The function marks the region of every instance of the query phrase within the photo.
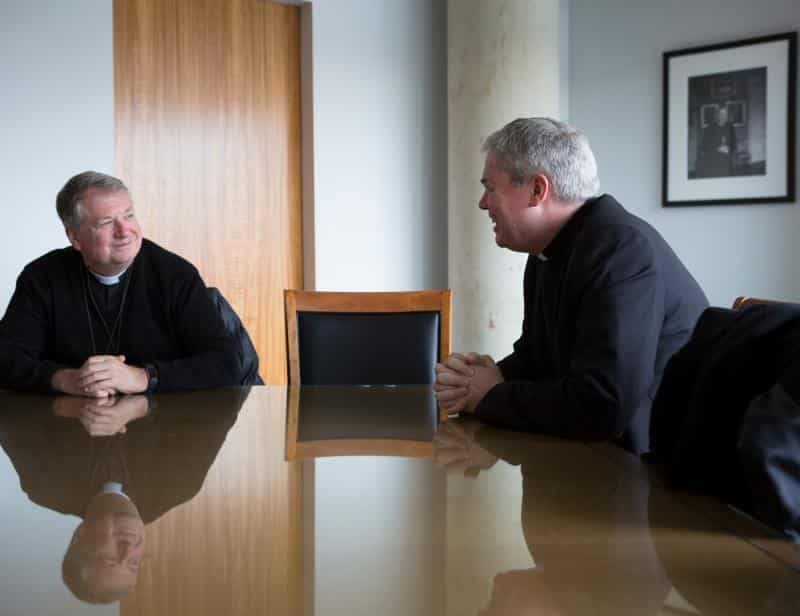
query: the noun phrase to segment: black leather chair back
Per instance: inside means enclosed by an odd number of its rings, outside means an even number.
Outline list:
[[[439,312],[367,313],[303,312],[297,311],[297,320],[300,366],[300,381],[305,385],[405,385],[433,383],[439,350]]]
[[[259,359],[251,339],[238,316],[231,306],[216,287],[208,287],[208,293],[223,320],[227,330],[235,340],[238,357],[240,362],[242,377],[241,385],[264,385],[263,381],[259,374]]]

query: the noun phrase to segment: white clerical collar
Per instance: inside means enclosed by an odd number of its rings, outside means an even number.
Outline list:
[[[103,484],[100,493],[103,494],[117,494],[122,496],[130,501],[130,497],[122,491],[122,484],[117,482],[108,482]]]
[[[542,262],[546,262],[548,261],[548,257],[543,253],[538,253],[540,254],[536,254],[535,257]]]
[[[98,282],[106,286],[110,286],[118,284],[122,275],[127,271],[127,267],[126,269],[119,273],[115,275],[109,276],[104,276],[99,274],[95,272],[90,269],[90,272],[95,278]]]

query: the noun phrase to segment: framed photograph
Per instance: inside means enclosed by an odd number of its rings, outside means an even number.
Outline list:
[[[797,32],[782,34],[715,45],[665,52],[663,59],[664,106],[663,111],[663,206],[680,206],[792,202],[795,198],[795,121],[797,54]]]

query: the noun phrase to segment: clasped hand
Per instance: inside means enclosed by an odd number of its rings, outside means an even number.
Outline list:
[[[58,397],[54,403],[53,411],[56,415],[77,418],[91,436],[107,436],[126,433],[126,425],[131,422],[146,415],[149,409],[149,402],[147,396],[135,395],[134,396],[108,397],[97,399],[89,399],[70,396]]]
[[[59,370],[53,375],[53,384],[54,388],[69,394],[91,397],[105,397],[117,394],[143,393],[147,389],[148,379],[146,371],[142,368],[125,364],[125,356],[100,355],[90,357],[80,368]]]
[[[499,458],[479,445],[476,439],[476,432],[482,428],[481,423],[473,419],[461,419],[449,421],[442,424],[434,440],[434,459],[436,464],[444,469],[449,473],[460,473],[469,478],[476,478],[482,470],[489,470]]]
[[[462,354],[452,353],[444,362],[436,364],[436,380],[434,384],[435,395],[444,410],[450,414],[464,412],[473,412],[478,404],[493,386],[504,381],[501,370],[490,356],[473,353]]]

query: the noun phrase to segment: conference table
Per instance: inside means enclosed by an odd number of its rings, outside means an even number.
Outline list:
[[[465,417],[441,422],[429,387],[259,387],[120,398],[99,412],[86,399],[1,393],[0,419],[0,615],[116,614],[149,616],[370,615],[677,615],[800,614],[800,553],[796,547],[738,511],[713,500],[667,489],[656,471],[613,444],[578,442],[495,429]],[[74,592],[66,586],[65,555],[99,510],[95,506],[99,484],[120,486],[137,513],[108,513],[127,524],[127,546],[119,561],[87,551],[91,564],[79,574],[95,585],[102,567],[126,567],[113,593]],[[134,542],[131,516],[145,529]],[[102,493],[102,503],[123,497]]]

